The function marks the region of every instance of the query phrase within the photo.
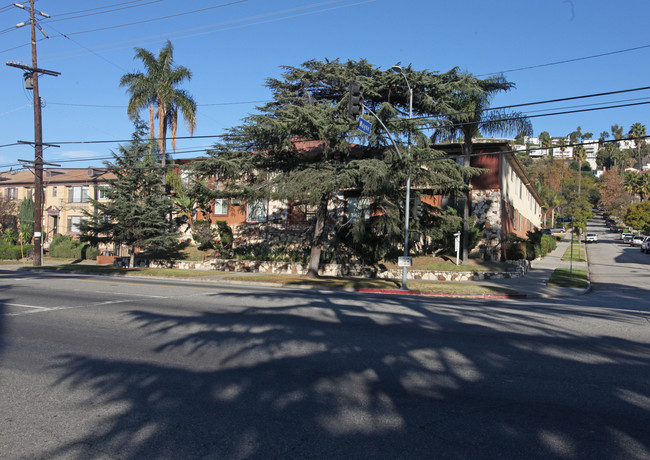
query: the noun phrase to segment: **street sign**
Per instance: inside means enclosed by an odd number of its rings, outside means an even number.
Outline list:
[[[573,222],[573,217],[558,217],[556,220],[556,222],[560,223]]]
[[[365,133],[369,135],[371,130],[372,124],[369,122],[360,117],[358,119],[358,129]]]
[[[412,258],[410,257],[398,257],[398,267],[408,267],[412,266]]]

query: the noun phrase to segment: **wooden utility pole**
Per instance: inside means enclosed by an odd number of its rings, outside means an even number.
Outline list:
[[[55,76],[61,75],[59,73],[38,68],[37,61],[36,34],[36,25],[34,4],[34,0],[30,0],[30,6],[29,10],[31,30],[32,62],[32,66],[30,67],[13,63],[7,63],[7,65],[23,69],[28,71],[25,75],[26,78],[31,78],[31,82],[33,93],[34,117],[34,146],[35,150],[34,171],[34,243],[33,266],[42,266],[42,253],[43,237],[42,232],[43,210],[43,153],[42,130],[41,102],[39,93],[38,78],[39,73]],[[40,16],[49,17],[46,13],[39,12]],[[20,8],[25,9],[22,5],[15,3],[14,5]],[[44,31],[39,27],[42,33],[47,37]],[[22,23],[16,26],[20,27],[25,24]]]
[[[35,145],[34,182],[35,195],[34,204],[34,245],[33,266],[42,266],[42,250],[43,238],[42,234],[43,206],[43,156],[42,133],[42,126],[41,103],[39,94],[38,77],[38,72],[32,72],[32,82],[33,88]],[[32,68],[37,69],[37,55],[35,25],[34,0],[30,0],[31,46],[32,44]]]

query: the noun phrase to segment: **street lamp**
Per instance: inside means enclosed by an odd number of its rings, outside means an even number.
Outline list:
[[[409,251],[409,231],[410,209],[410,185],[411,179],[410,172],[410,168],[407,167],[406,195],[405,212],[404,248],[404,257],[407,258]],[[405,74],[401,66],[395,65],[390,69],[393,71],[401,74],[405,80],[409,93],[409,120],[412,120],[413,91]],[[402,266],[402,290],[407,290],[407,266]],[[408,141],[409,159],[411,156],[411,133],[409,125]]]

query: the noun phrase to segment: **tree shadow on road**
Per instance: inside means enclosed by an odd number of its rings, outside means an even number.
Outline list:
[[[45,452],[42,457],[99,458],[109,455],[121,458],[496,458],[641,458],[650,454],[650,403],[649,394],[650,345],[611,335],[590,335],[579,332],[587,313],[548,308],[530,311],[496,303],[474,302],[435,304],[429,300],[397,298],[354,301],[343,295],[305,296],[302,302],[288,301],[286,293],[253,295],[227,293],[219,296],[231,303],[198,313],[160,314],[138,309],[126,312],[133,325],[125,334],[138,334],[149,347],[148,354],[132,359],[108,359],[79,354],[61,355],[53,368],[60,377],[55,385],[92,394],[85,403],[90,412],[100,408],[106,412],[82,437]],[[631,328],[636,320],[621,312],[590,314],[589,321],[626,321]],[[240,308],[241,303],[267,306]]]

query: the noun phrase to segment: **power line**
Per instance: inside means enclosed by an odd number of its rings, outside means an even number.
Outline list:
[[[480,74],[476,76],[485,76],[520,71],[540,68],[563,64],[598,58],[618,54],[650,48],[650,44],[620,50],[581,57],[542,64],[528,66],[490,73]]]

